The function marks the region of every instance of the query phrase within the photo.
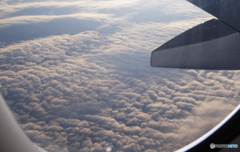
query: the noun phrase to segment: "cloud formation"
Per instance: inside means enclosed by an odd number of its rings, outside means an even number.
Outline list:
[[[1,13],[13,14],[31,8],[55,7],[62,8],[85,4],[81,6],[87,10],[95,10],[96,16],[86,19],[92,22],[97,20],[100,24],[92,23],[96,28],[88,28],[70,33],[71,25],[67,29],[59,28],[67,32],[39,35],[43,31],[57,30],[53,28],[36,32],[37,36],[26,39],[21,38],[13,44],[3,45],[0,54],[0,89],[7,102],[20,122],[22,127],[31,140],[48,151],[81,152],[85,151],[100,152],[109,149],[113,151],[135,152],[142,151],[150,152],[159,151],[172,151],[178,149],[199,137],[219,122],[238,104],[239,88],[239,71],[216,71],[163,69],[149,68],[150,52],[170,38],[193,26],[210,18],[192,8],[185,12],[176,9],[179,3],[172,5],[170,11],[164,10],[165,14],[172,14],[176,13],[185,14],[185,18],[169,20],[165,22],[153,19],[148,20],[142,19],[133,21],[134,17],[153,7],[158,2],[152,1],[144,8],[134,10],[136,6],[145,6],[144,2],[140,1],[117,3],[115,1],[90,3],[82,2],[56,2],[48,3],[43,1],[35,3],[8,4],[8,7],[4,8]],[[31,27],[35,17],[24,17],[29,21],[21,23],[15,21],[25,16],[11,17],[0,20],[5,29],[12,27],[16,23],[15,29]],[[74,18],[76,22],[80,22],[79,14],[73,14],[67,15],[60,14],[49,16],[44,15],[39,18],[50,18],[50,20],[38,20],[37,25],[41,28],[45,24],[57,24],[52,22],[56,18],[62,18],[61,22]],[[109,8],[112,12],[117,7],[128,9],[129,13],[121,15],[116,12],[108,13]],[[158,4],[161,8],[172,1],[166,0]],[[194,19],[189,16],[193,11],[200,18]],[[104,32],[104,27],[113,28],[111,32]],[[94,15],[93,11],[87,13]],[[185,7],[191,8],[191,4]],[[112,13],[116,13],[115,17]]]

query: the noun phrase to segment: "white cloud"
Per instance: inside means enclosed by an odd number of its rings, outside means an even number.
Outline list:
[[[240,79],[237,71],[210,71],[159,69],[150,68],[149,61],[150,52],[167,40],[189,28],[212,17],[206,16],[195,19],[189,18],[176,21],[165,22],[149,22],[133,23],[127,19],[137,14],[129,14],[117,17],[107,13],[98,13],[99,9],[132,7],[139,1],[115,3],[117,1],[109,1],[105,6],[102,1],[94,3],[81,2],[53,2],[49,3],[43,2],[36,3],[18,4],[9,7],[14,11],[28,7],[43,7],[48,6],[61,7],[65,4],[70,6],[84,4],[83,7],[96,10],[94,18],[92,12],[88,13],[53,16],[41,16],[23,17],[20,23],[35,22],[34,17],[39,17],[41,22],[48,18],[82,18],[92,20],[98,20],[112,26],[113,21],[119,29],[110,34],[105,34],[98,31],[84,31],[71,35],[66,34],[53,36],[49,35],[44,38],[39,37],[33,40],[29,40],[7,46],[1,49],[0,56],[1,61],[0,68],[0,88],[2,93],[20,121],[24,129],[33,141],[49,151],[102,151],[110,147],[115,151],[173,151],[194,140],[210,129],[224,118],[237,104],[239,84],[236,82]],[[18,23],[22,16],[3,19],[1,21],[9,24]],[[178,5],[172,5],[169,14],[173,14]],[[167,4],[172,1],[159,1],[159,5]],[[145,8],[151,8],[157,1],[153,1]],[[185,17],[194,10],[190,9]]]

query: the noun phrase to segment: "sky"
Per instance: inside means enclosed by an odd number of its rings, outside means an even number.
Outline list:
[[[213,18],[213,17],[184,0],[151,0],[147,1],[141,0],[108,0],[104,1],[94,0],[78,1],[10,0],[1,0],[0,5],[0,90],[24,131],[34,143],[50,152],[156,152],[160,151],[165,152],[177,150],[198,138],[216,125],[224,118],[238,105],[240,84],[240,71],[216,71],[155,68],[150,67],[150,58],[151,52],[165,42],[190,28]]]

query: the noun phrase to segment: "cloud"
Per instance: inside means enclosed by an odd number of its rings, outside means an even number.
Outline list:
[[[19,120],[23,123],[23,127],[28,133],[31,139],[49,151],[55,151],[53,149],[74,151],[78,150],[97,151],[103,150],[110,146],[113,150],[126,151],[171,151],[180,147],[195,139],[219,122],[223,118],[233,109],[236,102],[229,102],[228,97],[234,99],[234,96],[228,96],[228,94],[236,94],[235,81],[223,76],[221,71],[210,77],[211,71],[202,74],[201,71],[167,70],[163,73],[161,69],[148,69],[149,73],[145,73],[137,77],[133,74],[127,73],[129,66],[126,70],[118,71],[113,68],[122,66],[118,64],[109,64],[107,59],[101,62],[102,56],[111,52],[107,51],[98,52],[99,60],[95,58],[94,62],[86,62],[95,56],[91,51],[85,52],[86,56],[80,51],[76,52],[75,57],[69,57],[66,53],[69,46],[68,40],[72,39],[72,45],[76,39],[81,47],[81,41],[93,36],[95,40],[99,36],[94,32],[89,32],[72,36],[54,37],[46,38],[12,45],[3,49],[3,63],[10,59],[13,61],[13,65],[7,70],[2,69],[0,80],[5,98],[15,102],[11,107],[18,115]],[[209,92],[217,85],[226,96],[217,94],[218,89],[214,92]],[[214,112],[213,108],[217,107],[219,103],[223,109]],[[164,76],[169,72],[173,72],[172,78]],[[13,60],[17,56],[22,58],[23,62],[19,62],[20,59]],[[230,85],[231,90],[224,88],[223,86]],[[196,128],[187,134],[188,128]],[[51,51],[55,54],[54,59],[51,59]],[[38,60],[34,61],[34,55]],[[222,83],[217,83],[221,79]],[[1,67],[5,67],[4,63]],[[218,116],[214,115],[218,112]],[[228,105],[228,108],[223,106]]]
[[[127,19],[137,15],[136,10],[131,14],[116,16],[106,13],[98,13],[99,9],[122,7],[134,7],[131,5],[143,6],[144,2],[124,3],[116,3],[110,0],[105,7],[101,1],[96,4],[83,2],[68,2],[69,6],[84,4],[85,9],[96,10],[94,17],[86,14],[80,14],[84,18],[84,25],[88,20],[100,23],[94,28],[87,28],[77,31],[73,28],[73,33],[69,32],[72,27],[72,24],[65,32],[63,26],[59,28],[60,32],[57,32],[56,19],[61,19],[61,23],[71,18],[78,23],[79,19],[79,14],[42,16],[37,16],[43,19],[36,25],[41,28],[45,25],[53,24],[55,28],[47,29],[53,33],[34,36],[24,39],[20,36],[18,43],[4,46],[0,53],[0,90],[18,119],[22,123],[21,125],[32,141],[49,151],[105,151],[110,148],[114,151],[144,151],[148,152],[161,151],[173,151],[191,142],[213,127],[219,122],[237,105],[239,91],[239,76],[238,71],[214,71],[163,69],[150,68],[149,62],[150,52],[167,40],[202,21],[209,20],[209,16],[196,19],[188,18],[175,21],[159,22],[155,20],[136,22]],[[53,6],[60,8],[64,7],[64,2],[14,4],[4,11],[17,12],[28,8]],[[33,17],[20,16],[2,19],[1,22],[12,24],[17,23],[16,29],[30,29],[34,26],[28,22],[34,22]],[[101,31],[102,25],[107,26],[113,23],[119,30],[107,34]],[[150,9],[157,1],[152,1],[145,9]],[[23,17],[21,25],[16,21]],[[170,1],[163,1],[159,5],[166,4]],[[172,9],[178,6],[173,4]],[[46,18],[50,19],[44,24]],[[114,21],[109,20],[114,17]],[[172,12],[165,12],[171,14]]]
[[[107,1],[98,1],[91,0],[87,1],[67,1],[69,2],[63,1],[51,1],[47,3],[44,1],[34,2],[27,2],[21,1],[21,3],[10,4],[2,2],[4,3],[2,5],[6,7],[1,8],[2,12],[12,13],[13,12],[19,12],[17,13],[21,15],[23,15],[18,11],[21,11],[28,8],[42,8],[46,7],[51,8],[53,7],[58,8],[73,7],[77,7],[81,9],[90,9],[94,10],[105,9],[112,9],[129,7],[139,2],[139,0],[128,1],[124,0],[126,1],[117,2],[113,0]],[[35,12],[38,9],[34,9]]]

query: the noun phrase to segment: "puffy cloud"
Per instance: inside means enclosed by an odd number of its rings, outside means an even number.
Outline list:
[[[173,1],[157,1],[153,0],[147,4],[141,1],[121,2],[112,1],[76,2],[47,2],[4,4],[7,7],[1,7],[1,15],[11,15],[0,20],[4,27],[1,31],[10,27],[9,24],[15,24],[17,29],[21,27],[28,29],[32,24],[49,25],[54,20],[61,18],[61,22],[72,17],[77,24],[80,19],[86,24],[86,20],[99,22],[95,28],[70,31],[72,24],[63,32],[58,32],[34,36],[27,39],[20,37],[18,43],[2,46],[0,54],[0,90],[30,139],[48,151],[91,151],[96,152],[111,149],[115,151],[144,151],[148,152],[161,151],[173,151],[187,144],[200,136],[222,120],[237,104],[239,92],[239,76],[238,71],[213,71],[160,69],[150,68],[149,63],[150,51],[177,34],[201,22],[211,18],[194,9],[191,5],[184,2],[177,2],[165,8],[166,5]],[[80,7],[79,14],[74,14],[68,9],[62,14],[46,16],[46,14],[40,15],[36,12],[37,16],[27,17],[20,13],[35,8],[40,10],[48,7],[60,10],[68,8]],[[185,18],[164,21],[149,17],[149,21],[144,18],[137,18],[154,7],[154,11],[149,14],[153,16],[158,6],[162,7],[158,13],[164,12],[171,17],[177,12]],[[104,27],[118,27],[112,32],[104,32]],[[188,11],[184,12],[177,8],[186,4]],[[116,8],[127,9],[126,13],[120,13]],[[190,17],[189,13],[195,13],[198,19]],[[52,28],[45,31],[57,30]],[[81,9],[89,11],[83,13]],[[61,26],[60,30],[64,30]]]
[[[105,149],[110,146],[117,151],[145,151],[164,150],[171,151],[193,140],[212,127],[224,117],[233,108],[232,104],[228,109],[223,106],[229,103],[227,99],[229,94],[235,94],[234,85],[233,81],[224,81],[225,84],[232,86],[232,90],[226,90],[216,77],[208,77],[209,73],[200,76],[196,70],[195,78],[190,74],[190,80],[183,77],[189,77],[186,73],[182,75],[184,81],[177,81],[175,77],[169,78],[159,72],[160,77],[155,77],[156,71],[152,70],[148,77],[153,74],[152,78],[146,78],[146,74],[136,78],[130,77],[123,71],[122,74],[115,70],[110,68],[106,68],[100,64],[87,64],[81,61],[88,59],[80,52],[76,60],[67,60],[64,62],[54,62],[45,59],[51,47],[49,45],[49,50],[35,53],[45,62],[34,64],[21,64],[17,62],[10,69],[1,73],[1,80],[2,89],[7,91],[4,97],[15,102],[12,107],[18,115],[19,119],[24,123],[23,127],[32,140],[48,150],[53,151],[61,149],[63,152],[67,146],[69,151],[100,151]],[[11,49],[19,46],[15,45],[4,49],[4,53],[8,58],[14,59],[15,49]],[[217,105],[219,101],[224,109],[213,112],[212,108],[217,106],[208,106],[213,99]],[[58,61],[61,58],[69,59],[60,49],[59,54],[55,57]],[[43,40],[35,41],[36,47],[41,49],[46,46],[41,44]],[[33,46],[19,44],[27,53]],[[217,92],[220,88],[225,95],[219,96]],[[213,113],[221,113],[216,121],[211,121],[217,117]],[[23,60],[30,60],[33,62],[31,58],[23,55]],[[199,81],[197,77],[204,77],[204,82]],[[197,128],[188,133],[189,128]],[[215,75],[221,77],[221,71]],[[218,89],[213,89],[217,84]],[[55,50],[57,46],[52,45]],[[38,121],[45,121],[38,124]],[[179,75],[179,70],[175,72]],[[50,140],[53,144],[48,144]]]

